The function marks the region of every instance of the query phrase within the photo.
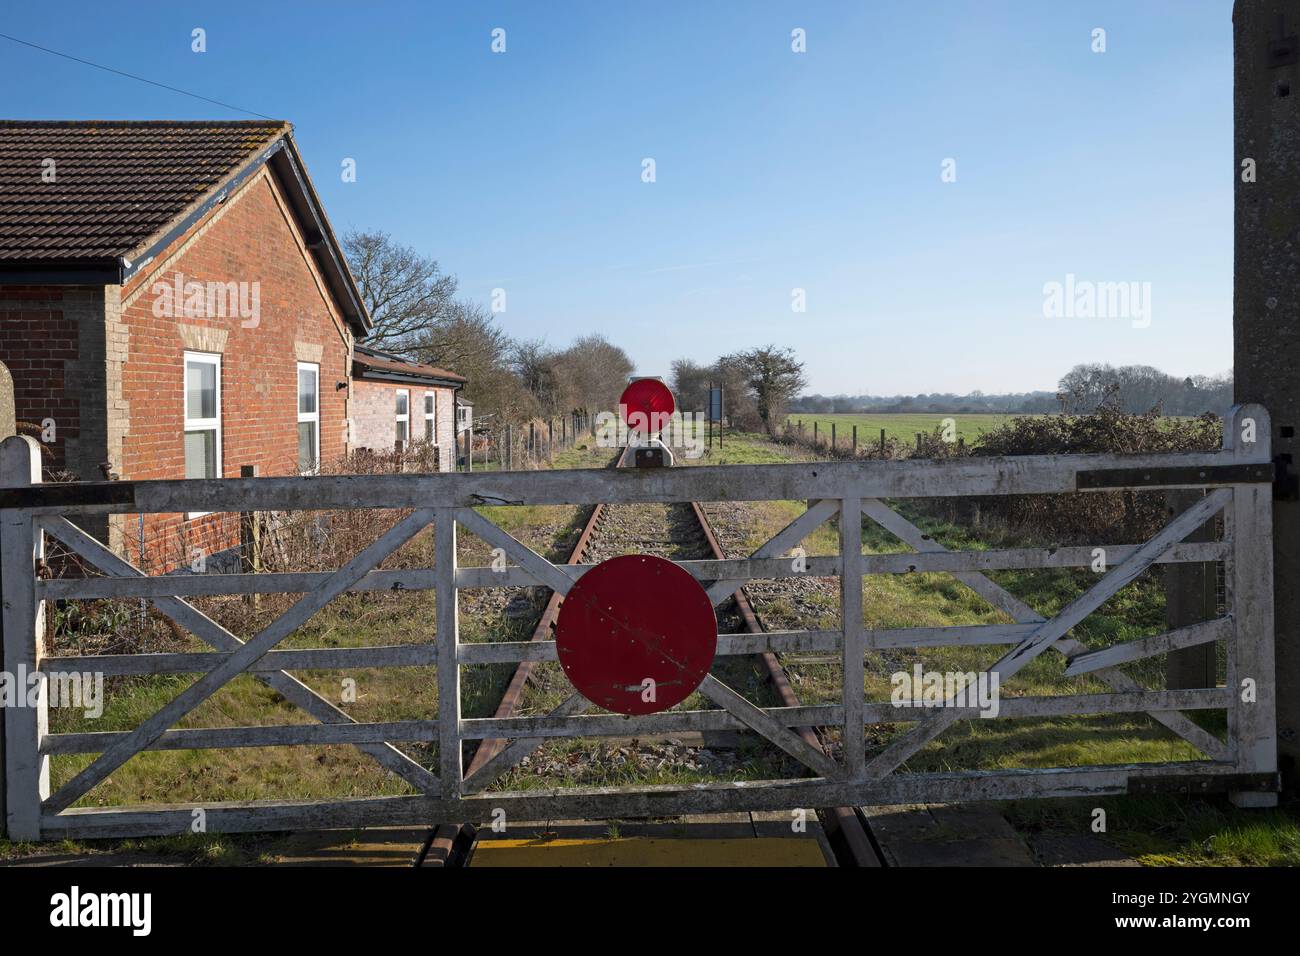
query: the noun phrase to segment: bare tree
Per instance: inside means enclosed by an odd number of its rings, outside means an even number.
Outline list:
[[[498,326],[492,313],[477,303],[455,300],[445,306],[442,314],[412,335],[405,350],[417,360],[449,369],[467,377],[491,367],[507,367],[514,344],[509,335]]]
[[[433,323],[446,315],[457,288],[456,277],[442,273],[437,261],[394,241],[388,233],[351,231],[343,237],[343,247],[363,300],[375,326],[367,343],[386,350],[404,351]]]
[[[715,382],[714,368],[698,364],[691,360],[683,358],[675,360],[671,363],[671,385],[678,407],[684,412],[705,410],[707,406],[709,385]]]
[[[515,343],[496,323],[494,316],[485,308],[477,304],[456,300],[448,304],[442,315],[411,338],[406,353],[418,361],[447,369],[467,378],[464,396],[474,402],[476,420],[495,416],[501,421],[519,421],[535,413],[535,403],[511,368]]]
[[[593,415],[602,410],[613,410],[634,368],[632,361],[624,350],[614,345],[598,333],[579,338],[568,348],[556,355],[554,361],[555,377],[563,386],[566,409]]]
[[[551,416],[567,410],[567,388],[557,368],[558,353],[539,339],[517,343],[514,347],[511,365],[523,388],[529,392],[537,403],[538,409],[543,415]]]

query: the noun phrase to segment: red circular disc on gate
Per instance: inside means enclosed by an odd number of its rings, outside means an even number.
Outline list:
[[[593,703],[616,713],[639,715],[665,711],[688,697],[707,675],[716,653],[717,627],[713,605],[701,583],[671,561],[647,555],[626,555],[604,561],[583,575],[565,595],[554,628],[559,662],[574,687]]]
[[[665,384],[655,379],[640,379],[629,384],[622,393],[619,404],[624,407],[625,420],[632,430],[642,432],[658,432],[675,410],[675,399]]]

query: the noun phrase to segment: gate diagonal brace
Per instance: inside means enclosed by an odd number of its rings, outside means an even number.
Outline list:
[[[256,636],[237,650],[222,664],[202,676],[107,750],[42,803],[47,812],[59,814],[137,753],[146,748],[170,728],[259,659],[339,594],[344,592],[377,564],[434,520],[434,511],[423,508],[410,514],[301,599]]]
[[[1067,607],[1054,620],[1047,621],[1000,586],[977,572],[957,576],[970,586],[974,586],[968,579],[978,579],[977,592],[989,599],[989,591],[1004,600],[992,602],[1004,608],[1009,603],[1020,608],[1012,614],[1018,621],[1040,625],[1025,640],[988,669],[999,673],[999,679],[1011,676],[1050,645],[1067,655],[1082,653],[1086,648],[1079,642],[1063,637],[1077,621],[1066,616],[1081,618],[1108,599],[1109,595],[1137,576],[1159,556],[1223,507],[1232,493],[1224,488],[1203,498]],[[961,716],[949,705],[889,746],[868,765],[868,774],[879,778],[888,775],[924,745],[934,739]],[[877,499],[867,499],[862,502],[863,512],[906,543],[924,551],[947,550]],[[1227,751],[1221,741],[1181,714],[1153,712],[1149,715],[1215,759],[1227,759]],[[1095,675],[1116,690],[1132,690],[1140,688],[1134,680],[1118,672],[1100,669]],[[1054,639],[1045,639],[1054,632]]]
[[[112,552],[101,543],[63,518],[42,521],[43,530],[112,578],[149,578],[146,574]],[[287,701],[299,707],[323,724],[358,723],[353,718],[286,671],[272,672],[250,672],[251,676],[282,695]],[[246,643],[179,597],[151,597],[151,602],[160,612],[218,651],[234,652]],[[433,795],[440,794],[439,778],[392,744],[385,742],[373,744],[357,744],[357,749],[369,755],[385,768],[403,779],[417,790]]]

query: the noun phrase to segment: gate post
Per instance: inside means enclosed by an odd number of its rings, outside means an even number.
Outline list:
[[[1225,530],[1230,549],[1225,569],[1234,630],[1225,685],[1234,698],[1228,713],[1229,740],[1236,749],[1237,766],[1241,773],[1276,773],[1278,766],[1276,709],[1278,673],[1274,667],[1274,599],[1272,531],[1272,487],[1256,484],[1234,486],[1231,500],[1224,510]],[[1260,405],[1234,405],[1224,420],[1224,448],[1239,457],[1270,451],[1270,417]],[[1232,803],[1242,807],[1267,807],[1277,805],[1277,793],[1241,791],[1229,793]],[[1253,681],[1255,699],[1246,701],[1245,681]]]
[[[5,712],[4,778],[6,822],[9,840],[28,841],[40,839],[41,802],[50,795],[49,758],[39,753],[40,740],[48,732],[47,685],[39,683],[35,706],[27,706],[28,677],[36,673],[42,650],[43,612],[35,591],[35,561],[43,556],[42,537],[36,532],[31,511],[13,508],[0,510],[0,584],[3,588],[2,620],[4,669],[11,678],[18,699]],[[11,436],[0,443],[0,488],[21,488],[40,483],[41,476],[40,447],[31,436]]]
[[[436,624],[438,714],[440,796],[444,799],[459,799],[463,774],[462,748],[459,724],[461,718],[459,665],[457,661],[458,631],[458,592],[456,584],[456,512],[452,507],[437,509],[434,527],[435,620]]]
[[[1273,439],[1280,465],[1295,468],[1293,456],[1300,455],[1300,392],[1294,372],[1300,360],[1300,277],[1295,270],[1296,204],[1300,199],[1300,58],[1297,53],[1300,18],[1291,0],[1237,0],[1233,12],[1234,52],[1234,279],[1233,300],[1235,401],[1264,404],[1278,423]],[[1288,692],[1280,695],[1278,715],[1279,748],[1292,765],[1300,755],[1300,551],[1300,500],[1293,495],[1275,503],[1274,559],[1276,567],[1276,680]]]

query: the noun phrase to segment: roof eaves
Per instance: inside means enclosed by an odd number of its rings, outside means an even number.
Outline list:
[[[372,322],[341,248],[308,175],[290,131],[281,139],[286,148],[278,153],[277,166],[281,166],[282,179],[290,188],[290,199],[294,203],[300,218],[313,224],[315,232],[307,237],[309,247],[326,274],[334,294],[344,309],[345,316],[359,336],[366,336],[372,329]]]
[[[121,283],[123,267],[121,258],[111,258],[54,260],[37,261],[27,260],[0,260],[0,285],[113,285]]]
[[[379,370],[362,366],[356,366],[353,377],[366,381],[419,385],[432,385],[453,388],[462,388],[466,383],[463,379],[435,376],[422,373],[404,373],[386,370]]]

